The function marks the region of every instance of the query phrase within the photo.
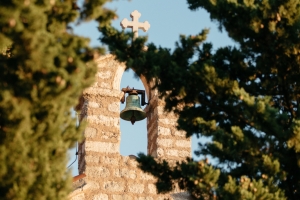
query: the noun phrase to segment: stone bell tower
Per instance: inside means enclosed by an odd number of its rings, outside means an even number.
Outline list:
[[[84,140],[79,146],[79,159],[78,166],[80,175],[74,178],[73,184],[74,188],[73,192],[69,195],[69,199],[74,200],[84,199],[89,200],[139,200],[188,199],[185,193],[181,193],[182,191],[176,190],[169,194],[162,195],[157,193],[155,185],[156,179],[150,175],[143,172],[137,167],[137,163],[133,157],[120,155],[120,100],[123,95],[120,88],[120,82],[126,65],[115,60],[114,56],[107,55],[96,59],[98,70],[95,83],[89,88],[84,91],[81,103],[79,107],[81,116],[81,120],[87,120],[88,125],[84,132]],[[191,156],[191,144],[190,139],[185,138],[185,132],[179,131],[176,128],[177,117],[172,113],[163,113],[164,102],[158,98],[158,94],[156,90],[151,90],[151,85],[146,81],[144,77],[140,77],[143,83],[149,103],[145,109],[147,120],[147,137],[148,143],[147,150],[148,154],[159,159],[165,159],[169,161],[179,161]]]

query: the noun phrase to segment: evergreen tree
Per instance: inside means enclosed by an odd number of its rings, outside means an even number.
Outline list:
[[[112,53],[116,54],[119,61],[126,61],[127,68],[133,68],[137,74],[143,74],[149,81],[156,77],[155,86],[160,91],[160,97],[165,99],[166,103],[165,109],[179,114],[178,129],[185,130],[188,137],[194,134],[200,137],[210,138],[211,142],[204,143],[200,141],[198,154],[207,158],[198,162],[189,159],[174,166],[170,166],[167,162],[159,162],[149,156],[140,154],[138,159],[141,169],[152,174],[158,178],[157,185],[158,192],[166,192],[171,191],[175,184],[179,184],[180,188],[188,191],[198,199],[300,199],[300,110],[299,105],[300,95],[300,0],[294,0],[276,1],[266,0],[187,0],[190,10],[196,10],[202,7],[209,12],[212,20],[217,22],[221,30],[226,30],[230,37],[236,42],[236,46],[228,46],[213,50],[212,44],[205,42],[208,30],[204,30],[195,36],[181,36],[174,51],[147,43],[148,51],[142,50],[147,39],[142,37],[130,42],[132,34],[117,31],[111,27],[107,26],[101,29],[102,34],[101,41],[108,44]],[[214,158],[214,163],[209,162],[208,158]]]
[[[106,0],[84,1],[81,10],[73,0],[0,0],[0,7],[0,85],[0,199],[19,200],[42,199],[64,199],[70,191],[71,181],[70,172],[66,170],[67,158],[67,150],[74,145],[77,140],[81,138],[83,126],[76,128],[76,120],[71,118],[70,109],[76,105],[83,90],[92,83],[96,68],[92,61],[96,49],[89,48],[89,39],[74,35],[69,24],[73,22],[82,22],[95,19],[103,25],[115,16],[115,13],[102,7]]]

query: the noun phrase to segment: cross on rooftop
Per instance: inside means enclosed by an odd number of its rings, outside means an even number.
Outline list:
[[[138,36],[138,29],[142,29],[145,33],[150,27],[150,25],[148,21],[142,22],[144,23],[138,22],[138,20],[142,14],[137,11],[138,10],[134,10],[130,15],[130,16],[132,19],[132,21],[129,21],[125,18],[122,20],[120,24],[123,29],[128,28],[132,28],[134,35],[133,39],[136,39]]]

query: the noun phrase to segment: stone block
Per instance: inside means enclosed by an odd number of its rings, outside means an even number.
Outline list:
[[[116,132],[102,131],[101,134],[101,139],[107,140],[108,139],[113,139],[119,141],[120,139],[121,134],[120,132]]]
[[[99,167],[91,167],[87,166],[86,169],[86,175],[89,177],[95,178],[102,177],[102,178],[109,177],[110,175],[110,173],[108,169],[107,168],[98,166]]]
[[[85,150],[88,151],[98,152],[105,153],[118,153],[119,151],[119,143],[102,142],[86,141],[85,144]]]
[[[162,115],[162,116],[166,114],[164,111],[164,108],[162,106],[158,106],[160,107],[157,107],[157,113],[158,115]]]
[[[98,157],[100,156],[90,155],[86,155],[85,157],[85,161],[89,163],[99,163],[100,158]]]
[[[130,158],[130,160],[128,162],[129,166],[136,168],[138,167],[138,162],[134,159],[136,158],[132,159],[134,158]]]
[[[140,172],[140,179],[145,180],[155,180],[155,179],[152,175],[142,172]]]
[[[169,156],[178,157],[178,150],[176,149],[169,149],[167,150],[166,151],[166,155]]]
[[[158,137],[157,142],[157,146],[170,147],[172,147],[173,141],[172,139],[159,139]]]
[[[108,109],[109,111],[119,113],[120,111],[120,102],[114,102],[108,105]]]
[[[127,166],[135,167],[135,169],[138,165],[138,164],[136,160],[134,155],[130,155],[132,156],[122,156],[122,160],[121,162]]]
[[[111,84],[106,82],[101,82],[100,87],[103,88],[109,88],[107,89],[111,88]]]
[[[97,72],[96,76],[99,78],[103,79],[107,79],[111,77],[111,71],[100,71],[102,72]]]
[[[90,180],[89,180],[86,185],[84,185],[82,189],[83,191],[92,190],[99,190],[100,186],[98,182]]]
[[[106,164],[104,165],[117,166],[119,165],[119,159],[118,157],[104,156],[102,157],[101,158],[101,163]]]
[[[134,170],[130,170],[125,168],[121,169],[115,169],[114,174],[117,177],[122,178],[126,178],[135,179],[136,177],[137,176],[135,171]]]
[[[158,193],[157,192],[156,186],[153,184],[148,184],[148,189],[149,193],[154,194]]]
[[[121,120],[117,117],[113,117],[102,115],[90,115],[88,116],[87,117],[87,121],[90,123],[96,124],[100,124],[104,126],[114,127],[118,128],[119,126],[119,120]]]
[[[129,156],[122,156],[121,158],[122,158],[121,162],[123,163],[121,164],[126,164],[127,165],[130,160]]]
[[[100,106],[100,104],[96,102],[88,102],[88,107],[93,108],[99,108]]]
[[[134,193],[139,193],[139,194],[143,193],[144,189],[144,185],[142,184],[130,184],[128,187],[128,191]]]
[[[108,200],[108,195],[106,194],[98,194],[94,196],[93,195],[93,200]]]
[[[180,131],[176,130],[174,134],[176,136],[182,137],[186,137],[186,132],[184,131]]]
[[[98,68],[105,68],[106,67],[106,63],[104,62],[98,62],[97,65]]]
[[[90,127],[86,127],[85,131],[84,132],[84,136],[87,138],[92,138],[96,136],[97,134],[97,130],[94,128]]]
[[[112,97],[119,97],[120,93],[120,91],[118,90],[105,89],[101,88],[94,87],[90,87],[86,89],[83,92],[84,97],[85,95],[89,95],[102,96],[107,97],[105,96]]]
[[[160,126],[158,128],[158,135],[162,135],[167,136],[171,135],[171,130],[169,128],[165,128]]]
[[[158,121],[163,124],[176,126],[177,124],[176,119],[172,119],[166,118],[162,119],[160,117]]]
[[[105,68],[111,66],[108,64],[112,62],[116,63],[116,62],[114,58],[116,58],[111,54],[106,54],[108,55],[100,56],[94,61],[97,63],[97,67],[100,68]]]
[[[190,139],[186,140],[176,140],[175,144],[177,147],[190,148],[191,147],[191,143]]]
[[[120,192],[125,191],[125,184],[123,182],[107,181],[105,183],[104,181],[103,188],[106,190],[114,192]]]
[[[191,153],[192,152],[188,151],[180,150],[182,151],[178,151],[179,158],[180,157],[191,157]]]

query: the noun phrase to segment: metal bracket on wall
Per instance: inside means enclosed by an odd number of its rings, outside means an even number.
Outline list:
[[[125,101],[125,95],[126,93],[131,94],[141,94],[141,104],[142,106],[147,105],[149,105],[149,103],[146,103],[145,100],[145,90],[143,90],[131,88],[128,85],[126,88],[122,88],[122,90],[120,91],[124,92],[124,93],[120,101],[121,101],[122,105]]]

